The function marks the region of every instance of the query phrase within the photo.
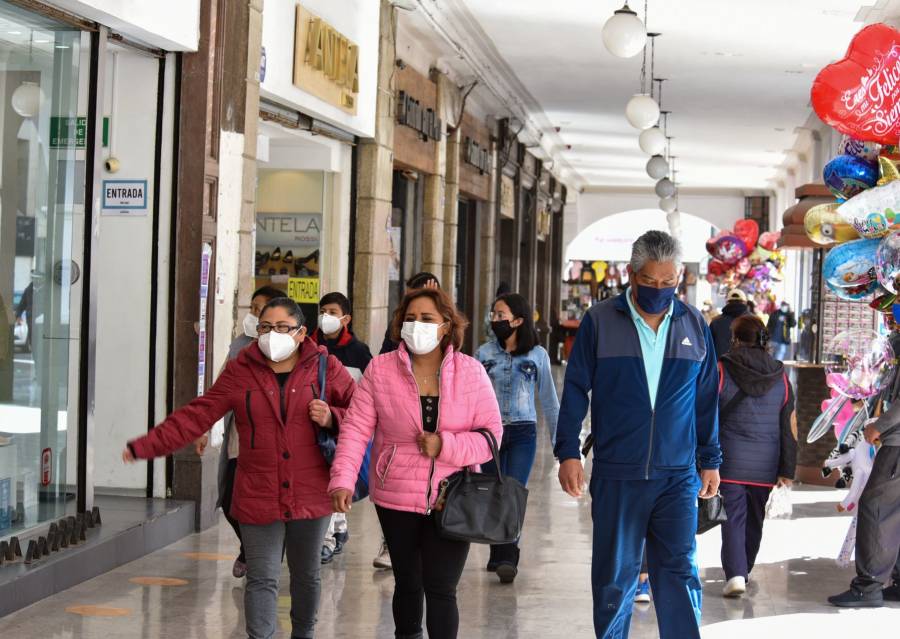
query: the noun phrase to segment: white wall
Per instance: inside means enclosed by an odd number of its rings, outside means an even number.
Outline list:
[[[45,0],[47,4],[53,5],[74,14],[97,22],[133,39],[154,47],[169,51],[196,51],[198,46],[199,28],[200,0]]]
[[[148,419],[150,319],[151,288],[152,226],[158,60],[132,51],[119,51],[118,58],[117,110],[111,114],[112,96],[111,81],[106,82],[105,113],[111,116],[111,136],[118,137],[114,155],[121,161],[121,169],[115,174],[103,173],[98,179],[148,179],[147,215],[131,217],[101,216],[99,224],[99,251],[93,258],[92,276],[98,278],[95,432],[93,438],[95,487],[100,494],[106,489],[143,491],[147,482],[144,464],[124,465],[119,459],[125,442],[146,432]],[[108,55],[107,72],[111,78],[113,53]],[[104,148],[104,158],[114,150]],[[165,323],[165,314],[159,320]]]
[[[361,137],[373,137],[375,129],[375,105],[377,90],[377,77],[380,3],[376,0],[303,0],[304,7],[327,22],[359,46],[359,90],[356,115],[352,115],[294,86],[293,81],[296,0],[266,0],[263,15],[263,44],[266,55],[266,76],[261,85],[261,96],[291,107],[340,127]]]

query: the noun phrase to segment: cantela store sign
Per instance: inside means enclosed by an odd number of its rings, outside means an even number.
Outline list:
[[[294,51],[294,66],[293,81],[295,86],[351,114],[356,114],[359,85],[359,47],[330,25],[301,6],[297,4]]]

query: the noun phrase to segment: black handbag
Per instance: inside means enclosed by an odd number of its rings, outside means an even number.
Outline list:
[[[727,517],[725,509],[724,499],[721,494],[717,494],[710,499],[699,499],[698,508],[697,534],[702,534],[718,526],[727,521]]]
[[[527,488],[514,478],[501,475],[496,438],[490,431],[481,429],[474,431],[482,434],[488,440],[497,472],[489,474],[472,472],[466,469],[457,472],[441,481],[439,496],[433,512],[435,524],[440,535],[446,539],[484,544],[504,544],[515,543],[520,537],[524,522],[528,493]]]

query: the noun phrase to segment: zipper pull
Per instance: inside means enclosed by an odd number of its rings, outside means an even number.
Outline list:
[[[437,500],[433,509],[439,512],[443,510],[445,506],[446,500],[446,494],[449,486],[449,482],[447,479],[443,479],[440,483],[440,491]]]

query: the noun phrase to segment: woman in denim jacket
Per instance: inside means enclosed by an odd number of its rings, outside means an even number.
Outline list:
[[[509,293],[498,297],[493,306],[491,316],[491,328],[497,338],[481,346],[475,355],[487,371],[493,385],[500,407],[504,430],[500,453],[501,472],[526,485],[535,459],[537,438],[535,397],[539,399],[549,431],[551,442],[555,444],[559,404],[547,351],[539,345],[531,307],[525,298],[519,294]],[[487,570],[497,573],[502,583],[513,583],[518,571],[519,549],[517,544],[492,545]],[[494,472],[493,461],[483,466],[483,472]]]

